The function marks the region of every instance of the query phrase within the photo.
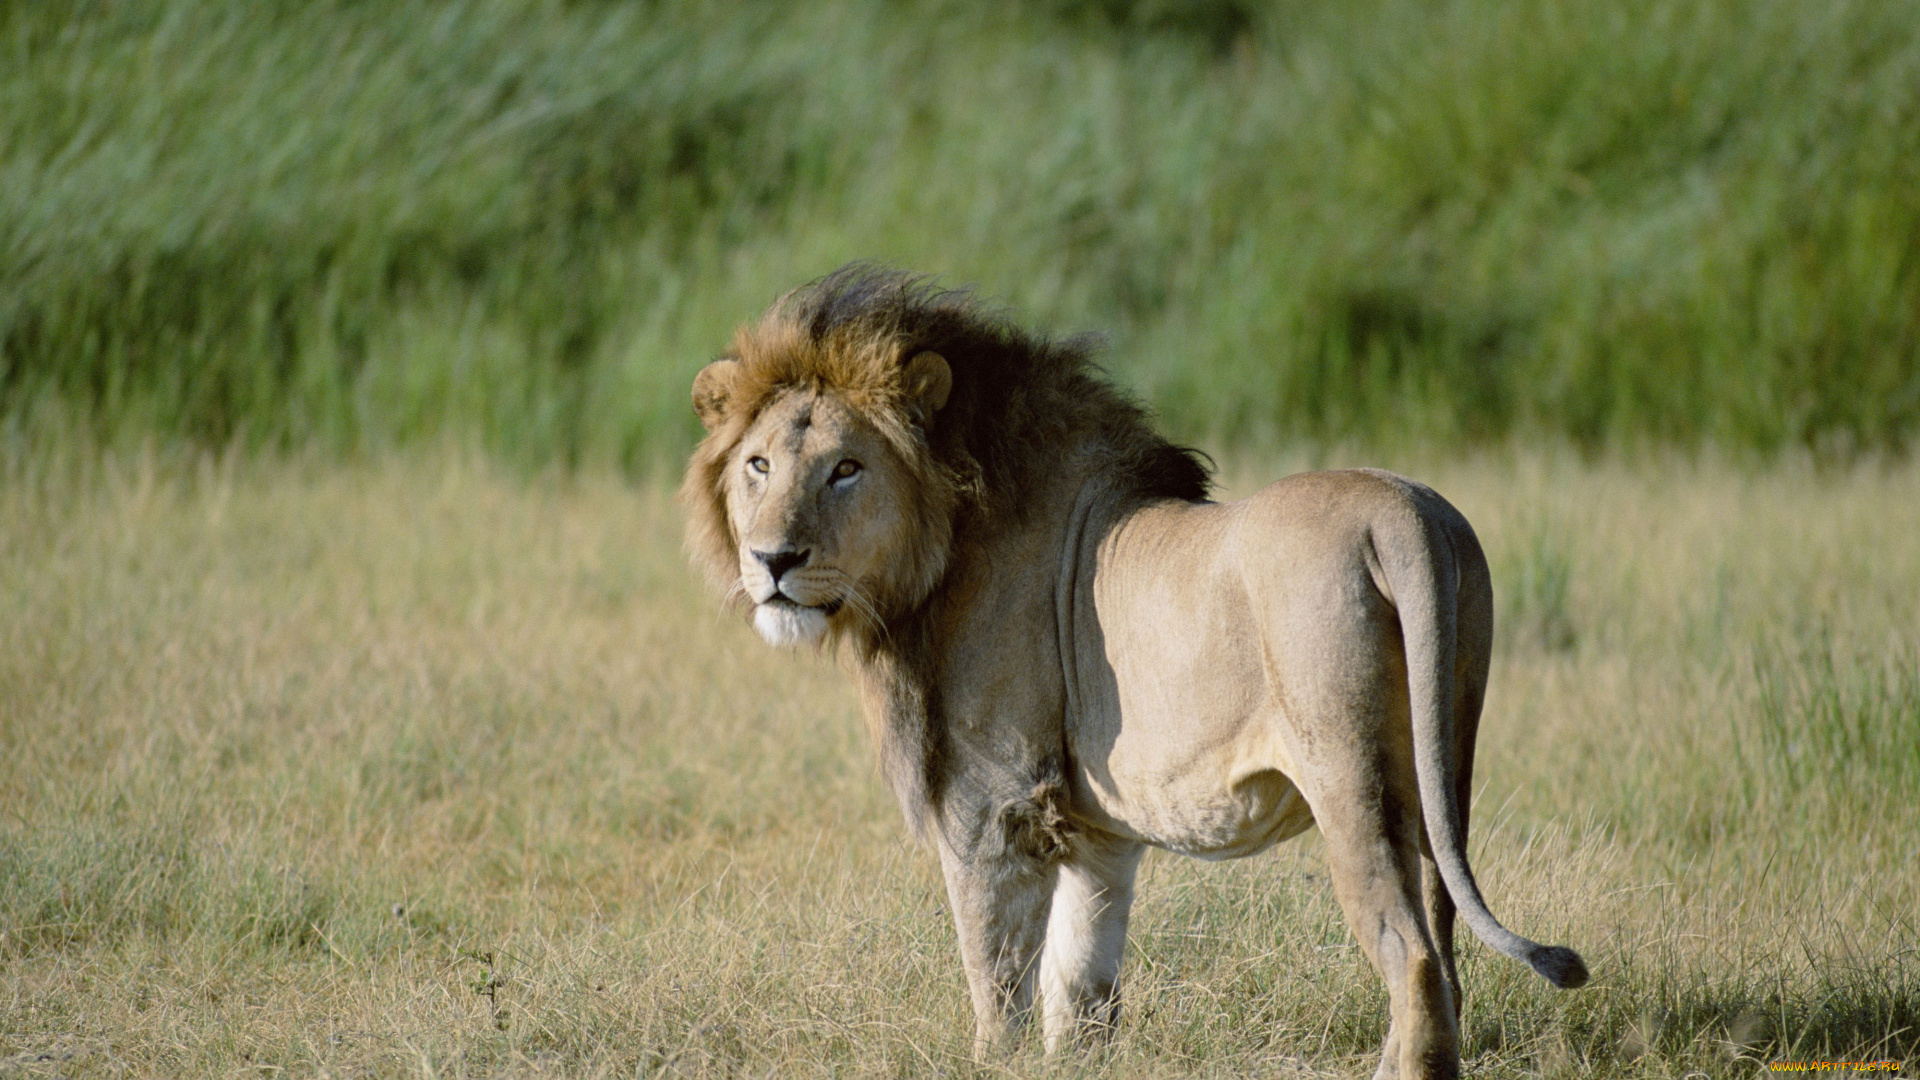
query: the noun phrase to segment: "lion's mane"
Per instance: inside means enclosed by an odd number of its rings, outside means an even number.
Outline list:
[[[1096,453],[1108,490],[1124,497],[1206,498],[1211,478],[1201,455],[1155,434],[1143,409],[1107,381],[1091,359],[1100,339],[1090,335],[1057,339],[1026,332],[964,290],[940,289],[927,278],[867,263],[855,263],[780,296],[757,322],[740,327],[723,356],[742,365],[729,385],[725,423],[708,434],[693,455],[682,489],[691,555],[723,592],[737,581],[737,538],[727,513],[723,477],[733,449],[763,408],[786,389],[805,387],[834,390],[864,414],[890,443],[912,476],[919,503],[908,517],[914,533],[895,547],[900,557],[915,560],[908,595],[891,598],[888,621],[908,620],[935,593],[954,554],[1005,516],[1018,516],[1041,471],[1057,467],[1063,453]],[[953,388],[946,405],[929,424],[914,415],[903,375],[907,360],[925,350],[939,353],[951,367]]]

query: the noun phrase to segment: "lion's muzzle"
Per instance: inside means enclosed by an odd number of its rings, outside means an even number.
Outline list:
[[[777,647],[788,647],[818,643],[824,638],[829,628],[829,611],[824,608],[803,606],[777,593],[766,602],[757,604],[754,613],[754,626],[766,642]]]

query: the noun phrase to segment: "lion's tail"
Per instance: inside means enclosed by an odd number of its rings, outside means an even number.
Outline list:
[[[1429,841],[1442,880],[1467,926],[1489,947],[1527,964],[1554,986],[1568,990],[1586,984],[1590,974],[1579,955],[1567,947],[1538,944],[1505,928],[1489,910],[1467,862],[1454,756],[1455,683],[1460,575],[1459,554],[1442,521],[1422,512],[1425,544],[1406,545],[1401,550],[1411,557],[1390,565],[1386,551],[1380,555],[1399,610],[1408,668],[1414,754],[1418,784]]]

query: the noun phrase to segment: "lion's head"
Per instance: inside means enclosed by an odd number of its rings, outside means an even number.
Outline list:
[[[1154,435],[1142,411],[1096,374],[1090,337],[1056,341],[1022,331],[960,291],[938,289],[919,276],[856,263],[780,297],[758,321],[738,329],[729,348],[695,378],[693,402],[707,433],[691,460],[680,494],[689,514],[688,547],[720,591],[751,605],[760,634],[775,644],[814,643],[840,633],[873,646],[900,617],[923,605],[973,540],[1023,513],[1021,501],[1061,469],[1057,444],[1075,429],[1097,431],[1103,478],[1115,490],[1141,496],[1204,497],[1208,473],[1196,456]]]
[[[894,613],[920,602],[944,573],[962,482],[934,457],[928,433],[951,395],[953,373],[941,353],[919,348],[903,328],[854,318],[828,330],[807,324],[805,297],[797,292],[781,299],[757,324],[739,329],[729,350],[699,373],[693,388],[694,405],[708,433],[693,457],[681,493],[689,512],[689,548],[721,589],[752,606],[754,626],[770,644],[817,644],[836,632],[875,633]]]

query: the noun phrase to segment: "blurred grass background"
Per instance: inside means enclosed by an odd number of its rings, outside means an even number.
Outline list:
[[[1449,0],[1084,0],[737,3],[690,0],[320,0],[316,2],[11,0],[0,4],[0,431],[18,447],[74,435],[358,453],[449,440],[513,460],[644,466],[682,451],[696,430],[685,399],[691,373],[776,293],[853,257],[875,257],[973,284],[1047,329],[1110,331],[1110,363],[1184,437],[1240,447],[1324,441],[1445,446],[1544,437],[1588,447],[1713,444],[1739,454],[1898,452],[1920,425],[1920,10],[1908,2]]]

